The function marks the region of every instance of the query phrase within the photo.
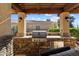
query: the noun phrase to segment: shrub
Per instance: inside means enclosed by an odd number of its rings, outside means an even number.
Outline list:
[[[77,31],[77,29],[75,28],[71,28],[69,29],[72,37],[73,35],[74,37],[74,35]]]
[[[50,28],[48,31],[51,32],[59,32],[60,30],[55,28],[55,29]]]
[[[73,36],[79,39],[79,28],[71,28],[69,29],[70,31],[71,36]],[[55,27],[55,29],[51,28],[50,27],[48,31],[51,32],[60,32],[60,29],[56,29]]]
[[[73,36],[79,39],[79,28],[70,28],[71,37],[72,36]]]

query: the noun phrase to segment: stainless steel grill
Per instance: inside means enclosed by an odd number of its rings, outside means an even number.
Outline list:
[[[48,32],[39,30],[37,31],[33,31],[32,33],[32,37],[35,38],[46,38],[47,34],[47,33]]]

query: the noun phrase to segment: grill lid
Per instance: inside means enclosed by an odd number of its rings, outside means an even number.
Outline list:
[[[37,30],[32,32],[32,37],[35,38],[46,38],[47,34],[47,31],[38,30],[37,32]]]

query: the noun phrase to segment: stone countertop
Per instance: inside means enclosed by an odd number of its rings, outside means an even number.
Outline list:
[[[50,39],[56,39],[54,38],[59,39],[67,38],[76,39],[75,37],[68,37],[56,36],[48,36],[45,38]],[[16,38],[32,38],[32,35],[28,36],[20,37],[13,37]]]
[[[25,36],[23,37],[13,37],[16,38],[32,38],[32,36]]]
[[[48,36],[46,37],[50,39],[51,38],[59,38],[59,39],[63,37],[60,36]]]
[[[43,30],[36,30],[32,32],[43,32],[47,33],[47,31]]]
[[[69,39],[77,39],[74,37],[68,37],[56,36],[47,36],[47,39],[66,39],[64,38]]]

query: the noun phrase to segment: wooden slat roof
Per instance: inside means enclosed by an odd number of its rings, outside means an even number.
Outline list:
[[[55,13],[60,13],[64,11],[68,11],[72,13],[79,13],[79,3],[13,3],[12,5],[12,9],[16,11],[16,12],[20,12],[21,11],[27,13],[43,13],[41,14],[45,13],[49,13],[47,14],[52,13],[50,14]]]

